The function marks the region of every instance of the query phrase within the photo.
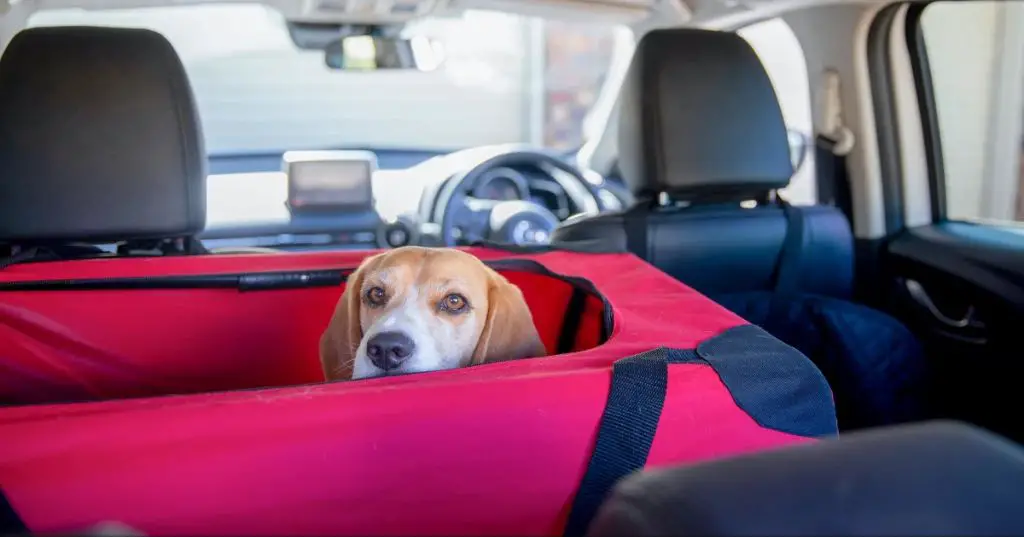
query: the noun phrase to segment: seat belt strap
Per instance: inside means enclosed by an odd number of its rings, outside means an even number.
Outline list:
[[[801,208],[793,206],[783,200],[781,206],[786,219],[787,228],[780,254],[777,262],[774,289],[775,293],[787,295],[795,293],[799,290],[802,273],[802,255],[806,241],[805,224],[805,215]]]
[[[852,219],[852,205],[846,155],[841,149],[836,141],[826,136],[818,135],[815,139],[815,163],[817,195],[819,204],[836,206],[848,219]]]
[[[791,315],[791,309],[798,306],[800,302],[792,299],[799,292],[802,274],[802,254],[806,240],[803,210],[780,199],[782,209],[786,219],[786,232],[776,266],[774,291],[770,296],[768,315],[761,327],[777,338],[784,339],[790,325],[787,321]]]
[[[820,90],[822,95],[820,101],[822,122],[819,133],[815,137],[815,152],[816,184],[818,191],[818,203],[836,206],[852,221],[852,204],[846,158],[856,144],[856,138],[852,130],[846,125],[842,107],[841,78],[837,70],[829,68],[822,73]]]

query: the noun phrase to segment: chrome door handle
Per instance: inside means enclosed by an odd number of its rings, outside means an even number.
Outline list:
[[[974,318],[975,314],[975,309],[973,305],[969,305],[962,319],[953,319],[944,314],[934,303],[921,284],[915,280],[911,279],[905,279],[904,284],[911,297],[920,305],[926,309],[937,320],[948,327],[956,329],[961,329],[969,327],[984,328],[984,324]]]

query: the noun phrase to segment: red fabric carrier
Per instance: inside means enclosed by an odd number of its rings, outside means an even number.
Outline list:
[[[23,524],[33,532],[76,531],[102,521],[120,521],[149,535],[541,535],[580,534],[615,479],[642,467],[691,462],[801,442],[835,433],[835,412],[825,380],[804,356],[630,254],[581,254],[556,251],[521,255],[498,250],[470,249],[522,289],[550,356],[439,372],[324,384],[317,345],[344,287],[344,278],[369,252],[100,259],[14,265],[0,272],[0,487]]]

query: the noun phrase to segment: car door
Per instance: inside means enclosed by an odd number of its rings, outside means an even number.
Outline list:
[[[1024,441],[1024,421],[1016,412],[1024,366],[1024,206],[1021,150],[1022,104],[1024,97],[1024,7],[1016,2],[937,2],[912,6],[905,11],[905,37],[920,119],[921,155],[927,177],[910,177],[925,187],[917,191],[904,177],[898,188],[905,224],[887,238],[882,257],[886,282],[885,305],[920,337],[932,367],[932,398],[939,415],[969,421]],[[902,143],[904,163],[916,150]],[[908,114],[897,114],[898,121],[907,121]],[[922,223],[920,213],[931,213]]]

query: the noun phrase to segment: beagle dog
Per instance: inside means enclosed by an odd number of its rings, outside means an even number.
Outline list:
[[[320,341],[320,356],[326,380],[351,380],[397,374],[443,370],[484,363],[542,356],[546,353],[520,289],[472,255],[455,249],[408,246],[391,250],[369,257],[349,276],[347,286]]]

